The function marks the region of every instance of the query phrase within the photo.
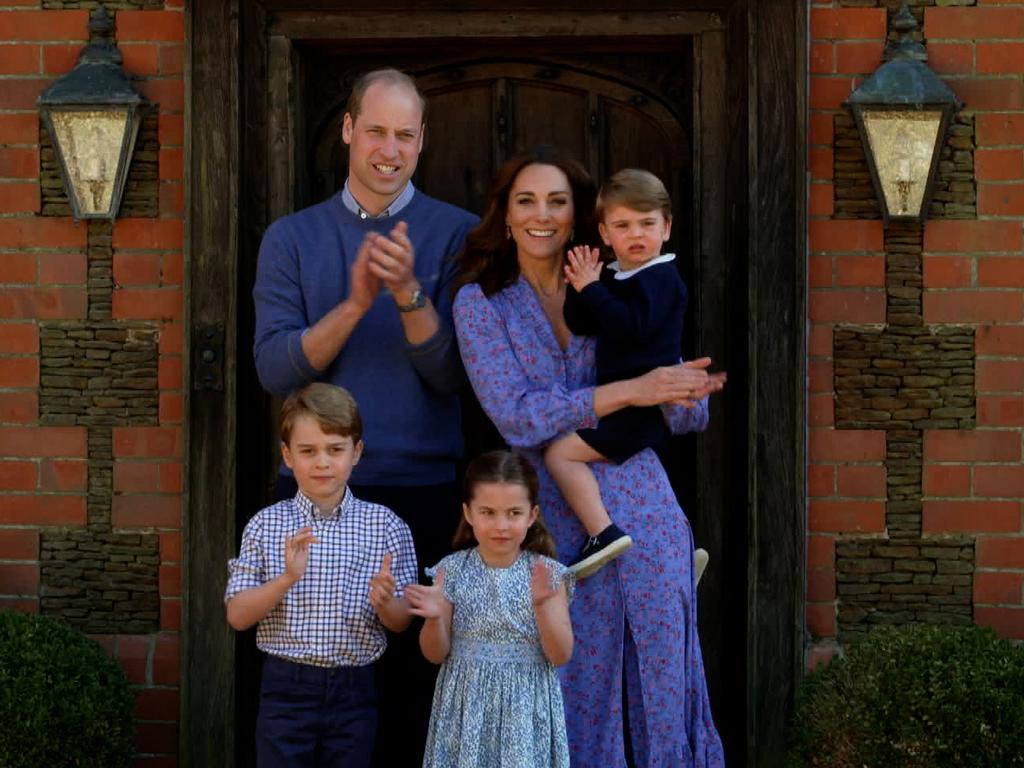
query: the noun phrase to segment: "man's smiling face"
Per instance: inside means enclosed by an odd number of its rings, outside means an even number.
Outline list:
[[[354,121],[349,113],[345,113],[342,130],[343,141],[349,145],[349,189],[360,206],[372,214],[378,214],[390,205],[403,189],[414,173],[423,144],[423,110],[417,94],[406,85],[378,82],[370,86],[363,96],[359,112]]]

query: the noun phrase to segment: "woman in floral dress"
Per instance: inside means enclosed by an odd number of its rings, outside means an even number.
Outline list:
[[[498,170],[483,220],[467,240],[454,316],[462,357],[477,398],[507,443],[529,455],[541,478],[540,504],[563,562],[573,556],[585,534],[545,468],[542,453],[547,443],[570,431],[595,424],[598,417],[630,405],[674,404],[663,407],[670,426],[675,433],[704,430],[708,417],[706,396],[722,387],[723,378],[706,374],[707,360],[662,368],[635,379],[595,387],[593,339],[572,336],[564,322],[563,256],[571,245],[597,242],[592,222],[594,186],[581,166],[550,151],[515,157]],[[561,670],[570,754],[574,768],[705,768],[724,765],[722,746],[711,716],[697,631],[692,533],[656,455],[648,449],[621,464],[593,464],[606,506],[634,537],[633,550],[579,585],[571,610],[575,641],[573,657]]]

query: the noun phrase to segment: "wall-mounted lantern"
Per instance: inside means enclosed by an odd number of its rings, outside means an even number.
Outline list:
[[[904,1],[891,24],[901,37],[887,45],[882,64],[848,99],[863,143],[874,187],[882,209],[885,226],[892,220],[925,221],[932,194],[939,156],[953,114],[963,106],[956,96],[926,65],[927,57],[924,47],[909,35],[918,25]]]
[[[122,57],[113,40],[113,22],[101,3],[91,14],[89,24],[90,42],[82,51],[74,69],[51,85],[36,101],[49,134],[62,172],[65,188],[75,219],[104,218],[113,219],[117,216],[139,127],[142,98],[134,89],[122,68]]]

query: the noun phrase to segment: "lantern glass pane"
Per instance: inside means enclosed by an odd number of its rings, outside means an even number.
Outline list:
[[[51,117],[60,151],[82,215],[108,215],[111,207],[120,158],[129,116],[128,109],[107,109],[99,110],[52,111]]]
[[[865,109],[862,116],[889,215],[893,217],[916,217],[920,215],[942,116],[941,111],[902,111]]]

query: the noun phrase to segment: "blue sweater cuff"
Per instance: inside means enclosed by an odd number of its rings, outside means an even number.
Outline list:
[[[301,342],[304,331],[297,331],[290,334],[287,339],[288,358],[293,375],[297,376],[301,382],[308,382],[317,378],[319,372],[311,366],[303,351]]]

